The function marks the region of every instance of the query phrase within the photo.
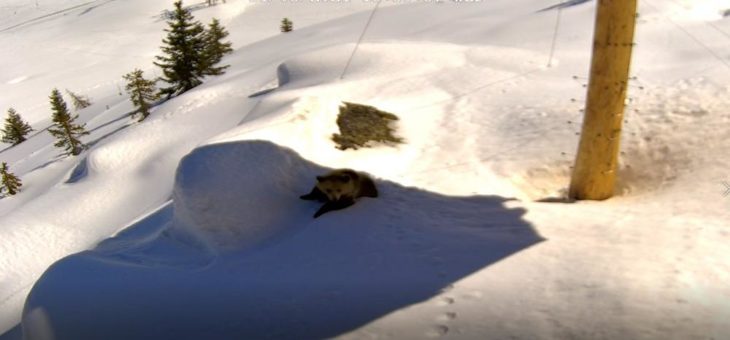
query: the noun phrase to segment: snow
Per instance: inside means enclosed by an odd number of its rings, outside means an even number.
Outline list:
[[[37,283],[28,301],[30,311],[36,306],[51,316],[53,331],[69,338],[98,338],[121,339],[154,337],[173,339],[225,338],[233,334],[247,338],[284,337],[321,338],[330,337],[430,296],[463,276],[541,240],[521,217],[525,210],[504,208],[504,199],[492,196],[450,197],[388,182],[378,182],[383,199],[362,199],[347,214],[331,215],[316,220],[311,217],[318,204],[299,200],[298,195],[307,192],[315,175],[325,170],[293,152],[262,140],[201,146],[183,159],[177,172],[170,225],[155,236],[132,240],[124,234],[106,241],[93,250],[54,264]],[[134,233],[152,227],[148,217],[124,231]],[[61,313],[70,302],[83,313]],[[93,327],[79,327],[91,313],[95,319]],[[149,317],[138,318],[136,310],[142,306]],[[67,276],[79,278],[69,290]],[[244,312],[257,305],[257,314]],[[494,216],[487,222],[479,218],[485,215]],[[25,328],[36,328],[32,320]]]
[[[729,197],[722,196],[729,178],[730,88],[728,1],[641,0],[616,197],[604,202],[543,203],[538,200],[563,195],[578,142],[596,2],[532,0],[475,2],[382,2],[360,45],[356,45],[374,2],[311,3],[230,1],[210,8],[194,3],[194,15],[204,23],[217,16],[228,29],[236,51],[225,59],[229,72],[155,108],[150,118],[140,124],[127,117],[132,107],[122,89],[121,75],[140,67],[151,77],[169,1],[7,1],[1,7],[0,108],[13,107],[39,131],[50,123],[47,95],[55,87],[90,96],[95,104],[79,112],[91,134],[83,139],[93,147],[78,157],[61,157],[44,130],[23,144],[0,151],[0,157],[24,182],[21,194],[0,200],[0,333],[0,338],[55,339],[346,338],[543,338],[720,339],[730,337]],[[337,150],[331,140],[339,105],[343,100],[368,104],[399,115],[398,132],[406,144],[345,151]],[[311,189],[315,175],[343,166],[369,172],[376,178],[381,198],[363,198],[352,207],[311,219],[319,204],[297,198]],[[280,35],[277,24],[285,16],[293,20],[295,31]],[[550,52],[559,7],[561,12],[554,57]]]

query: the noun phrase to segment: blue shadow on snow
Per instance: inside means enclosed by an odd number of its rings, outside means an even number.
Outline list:
[[[364,198],[352,207],[312,219],[320,204],[297,198],[311,189],[315,175],[329,170],[306,160],[291,150],[265,141],[246,141],[200,147],[182,161],[177,178],[193,176],[203,189],[209,186],[217,191],[199,193],[197,199],[210,204],[200,210],[221,215],[219,221],[245,229],[255,222],[269,221],[271,231],[263,241],[241,248],[212,251],[197,240],[218,225],[206,225],[196,232],[181,232],[174,221],[182,202],[166,206],[104,242],[95,249],[66,257],[50,267],[32,289],[24,309],[23,330],[32,333],[45,326],[57,339],[316,339],[337,337],[394,312],[442,294],[453,283],[543,240],[523,217],[525,209],[505,207],[506,198],[494,196],[453,197],[376,179],[381,195],[376,199]],[[26,316],[41,309],[49,322],[37,324]],[[271,187],[270,194],[258,189]]]

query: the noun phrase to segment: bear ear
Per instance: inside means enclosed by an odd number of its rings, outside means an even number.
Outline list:
[[[320,182],[324,180],[326,178],[323,176],[316,176],[317,181]]]

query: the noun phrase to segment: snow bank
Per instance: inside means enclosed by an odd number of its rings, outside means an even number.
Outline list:
[[[453,283],[543,240],[522,217],[526,210],[505,208],[505,199],[493,196],[451,197],[378,180],[381,197],[360,199],[354,206],[312,219],[320,203],[298,199],[313,185],[314,175],[327,171],[286,148],[262,140],[202,146],[184,158],[177,172],[173,203],[146,217],[93,250],[70,256],[52,265],[36,283],[26,303],[23,322],[24,334],[50,334],[56,339],[134,339],[331,338],[353,330],[412,304],[426,301],[450,290]],[[411,326],[420,327],[416,319]]]
[[[560,194],[568,181],[582,115],[596,1],[565,1],[551,66],[547,67],[558,10],[541,11],[560,1],[540,0],[381,4],[343,79],[338,80],[374,5],[371,1],[325,4],[278,2],[252,4],[239,0],[194,12],[203,21],[220,14],[237,51],[225,59],[229,72],[161,106],[143,124],[128,124],[129,100],[121,95],[121,73],[150,64],[159,47],[168,0],[101,1],[35,21],[39,16],[85,2],[58,0],[34,10],[27,0],[8,0],[0,17],[31,22],[0,34],[0,42],[9,49],[0,56],[0,107],[14,107],[38,129],[48,125],[47,93],[53,85],[91,95],[96,104],[79,113],[93,133],[86,138],[94,144],[84,163],[72,158],[56,159],[51,137],[43,133],[1,155],[24,180],[24,193],[0,201],[0,333],[16,325],[30,285],[57,259],[90,248],[122,227],[131,226],[93,250],[65,258],[48,269],[30,294],[24,319],[29,336],[53,334],[60,339],[212,338],[333,337],[354,329],[351,338],[419,338],[444,335],[459,338],[727,338],[730,300],[727,284],[730,209],[722,196],[728,177],[728,98],[727,39],[730,20],[717,17],[728,8],[725,0],[657,0],[641,3],[622,149],[621,197],[595,204],[551,205],[529,201]],[[344,100],[369,104],[400,115],[399,128],[408,144],[342,152],[331,144],[338,104]],[[383,196],[313,220],[318,204],[296,199],[311,186],[313,172],[326,171],[311,162],[329,167],[354,167],[377,175]],[[149,216],[138,217],[170,199],[176,165],[183,156],[212,137],[220,144],[195,151],[175,190],[176,202]],[[296,31],[281,35],[277,26],[283,14],[295,19]],[[522,209],[506,209],[501,197],[520,197]],[[532,225],[550,241],[521,252],[539,240]],[[298,153],[260,141],[270,140]]]
[[[204,146],[195,150],[183,159],[177,171],[174,193],[175,226],[199,232],[216,248],[222,249],[246,247],[262,241],[311,219],[312,210],[297,196],[307,193],[313,184],[315,176],[323,171],[298,157],[293,151],[276,146],[272,143],[255,141],[247,143],[233,143]]]

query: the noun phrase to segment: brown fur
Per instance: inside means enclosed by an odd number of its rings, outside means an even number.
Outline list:
[[[309,200],[317,200],[325,203],[315,215],[315,218],[329,211],[343,209],[355,203],[356,199],[362,197],[378,197],[378,192],[373,181],[367,174],[348,169],[338,169],[330,172],[328,174],[316,177],[317,181],[314,187],[310,193],[299,197],[302,199]]]

